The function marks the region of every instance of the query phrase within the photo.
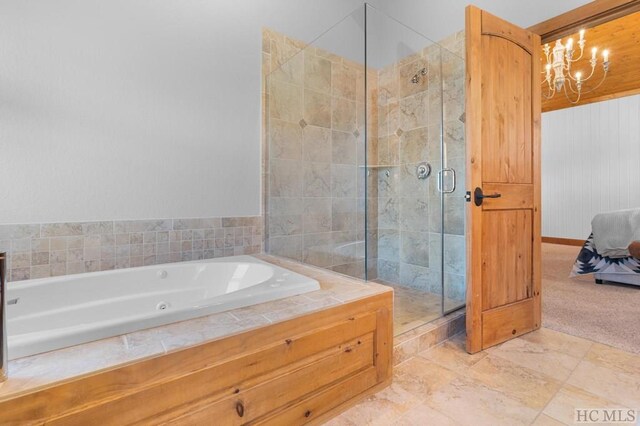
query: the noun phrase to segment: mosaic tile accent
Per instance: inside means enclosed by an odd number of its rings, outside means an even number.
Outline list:
[[[8,281],[13,281],[158,264],[246,254],[261,253],[263,244],[263,222],[261,216],[245,217],[224,217],[83,222],[0,225],[0,251],[8,252],[7,275]]]

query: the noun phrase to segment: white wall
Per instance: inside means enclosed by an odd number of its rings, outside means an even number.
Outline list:
[[[261,26],[271,26],[310,40],[357,7],[360,1],[335,0],[319,2],[292,0],[271,1],[127,0],[3,0],[0,7],[0,223],[252,215],[260,213],[260,136]]]
[[[640,95],[632,96],[545,113],[542,117],[542,172],[543,236],[584,239],[589,235],[591,219],[595,214],[622,209],[640,207]]]
[[[117,219],[252,215],[260,213],[260,108],[261,26],[267,26],[305,41],[313,39],[363,3],[352,0],[3,0],[0,7],[0,223],[12,223]],[[436,40],[463,27],[465,1],[374,0],[375,6]],[[519,24],[528,25],[571,8],[584,1],[569,1],[483,0],[478,4]]]

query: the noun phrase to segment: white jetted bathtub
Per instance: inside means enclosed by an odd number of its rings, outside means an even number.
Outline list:
[[[320,286],[317,281],[250,256],[235,256],[224,258],[167,264],[32,280],[12,283],[7,286],[7,325],[9,358],[13,359],[157,326],[318,290]]]

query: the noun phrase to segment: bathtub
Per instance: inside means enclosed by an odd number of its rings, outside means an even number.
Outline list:
[[[9,360],[180,321],[305,293],[321,289],[319,283],[315,280],[249,256],[236,256],[224,258],[167,264],[32,280],[10,283],[7,287],[7,325]]]

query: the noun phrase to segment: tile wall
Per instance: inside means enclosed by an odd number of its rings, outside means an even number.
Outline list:
[[[301,43],[266,28],[263,32],[264,113],[265,191],[264,196],[268,239],[267,252],[364,279],[365,240],[364,235],[365,207],[365,123],[364,66],[313,46],[304,48]],[[372,72],[367,83],[371,93],[375,90],[376,74]],[[369,141],[376,138],[375,132],[370,125]],[[369,227],[375,230],[375,214],[369,222]]]
[[[263,243],[263,222],[261,216],[246,217],[204,218],[55,223],[0,225],[0,251],[8,252],[7,279],[12,281],[157,264],[245,254],[261,253]]]
[[[379,279],[441,294],[442,258],[440,193],[436,189],[436,172],[442,167],[440,136],[445,131],[444,165],[458,170],[458,189],[445,198],[445,294],[455,300],[464,300],[465,281],[464,200],[464,33],[460,32],[442,41],[443,49],[434,45],[380,70],[369,70],[366,95],[364,91],[364,66],[315,47],[306,45],[266,28],[263,32],[263,104],[264,112],[263,153],[265,172],[264,200],[268,252],[362,278],[364,274],[364,207],[367,203],[368,279]],[[430,163],[434,172],[428,180],[417,180],[416,167],[422,160]],[[423,67],[429,72],[418,84],[411,84],[411,77]],[[367,102],[368,143],[365,144],[365,95]],[[364,149],[369,166],[365,168]]]
[[[378,277],[383,280],[404,285],[434,293],[441,294],[442,258],[442,210],[441,195],[437,189],[437,171],[442,167],[455,168],[458,182],[456,192],[444,196],[444,262],[445,296],[455,300],[464,300],[465,281],[464,198],[465,143],[464,136],[464,32],[459,32],[442,41],[443,49],[437,45],[430,46],[379,71],[378,122],[378,248]],[[424,181],[417,178],[416,167],[425,160],[432,166],[432,175]],[[416,84],[411,82],[411,77],[425,68],[428,73]],[[444,129],[444,153],[440,145],[440,136]]]

